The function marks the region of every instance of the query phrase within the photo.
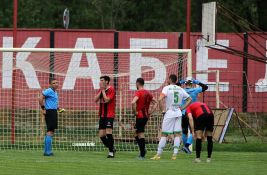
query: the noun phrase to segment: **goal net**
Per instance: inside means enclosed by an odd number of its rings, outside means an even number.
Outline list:
[[[114,123],[114,132],[115,146],[117,150],[137,150],[138,148],[134,143],[134,125],[135,119],[131,111],[131,101],[136,90],[135,83],[136,79],[140,77],[144,78],[146,83],[145,88],[151,91],[154,97],[158,97],[170,74],[176,74],[180,79],[192,74],[191,65],[191,50],[167,49],[63,49],[33,48],[0,48],[0,62],[2,66],[0,70],[1,79],[0,118],[0,145],[1,149],[43,149],[43,139],[46,132],[45,122],[38,103],[38,98],[41,94],[42,90],[49,87],[49,78],[54,77],[59,81],[59,107],[67,110],[63,113],[60,113],[58,117],[58,128],[55,133],[55,137],[53,143],[53,150],[103,150],[104,148],[98,137],[98,110],[99,104],[94,102],[94,97],[99,89],[100,75],[107,75],[111,77],[111,85],[116,89],[116,115]],[[162,117],[157,111],[149,121],[146,127],[147,150],[155,149],[161,124]]]

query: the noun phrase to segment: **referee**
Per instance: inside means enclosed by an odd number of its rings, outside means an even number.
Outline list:
[[[45,118],[46,125],[47,127],[47,131],[46,135],[44,139],[44,156],[53,156],[52,147],[52,138],[56,128],[57,130],[58,121],[57,117],[58,103],[58,95],[56,91],[58,88],[58,81],[54,78],[53,78],[49,80],[50,87],[42,92],[42,94],[39,99],[39,105],[40,105],[42,109],[42,113],[44,114]]]

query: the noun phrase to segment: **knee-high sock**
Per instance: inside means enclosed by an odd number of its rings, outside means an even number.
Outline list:
[[[180,144],[180,137],[175,137],[174,140],[174,152],[172,152],[176,155],[178,152],[178,151]]]
[[[145,156],[145,138],[140,138],[138,142],[139,147],[140,151],[140,156],[143,157]]]
[[[182,133],[182,137],[183,145],[186,145],[187,141],[187,134]]]
[[[52,136],[50,135],[46,135],[45,138],[45,153],[50,154],[48,153],[52,153]]]
[[[186,143],[188,146],[192,144],[193,142],[193,135],[190,133],[187,139],[187,142]]]
[[[100,137],[100,138],[103,144],[107,147],[109,147],[107,137],[105,136],[104,136]]]
[[[114,142],[113,135],[111,134],[107,134],[108,145],[109,151],[110,152],[114,152]]]
[[[212,136],[207,136],[207,142],[208,142],[207,146],[208,158],[211,158],[211,156],[213,148],[213,143]]]
[[[139,144],[139,137],[137,136],[135,136],[135,141],[136,143],[134,144]]]
[[[164,148],[166,144],[166,139],[168,138],[164,137],[161,137],[158,147],[158,149],[157,154],[160,155],[161,155]]]
[[[202,139],[196,139],[196,158],[200,158],[201,151],[202,145]]]

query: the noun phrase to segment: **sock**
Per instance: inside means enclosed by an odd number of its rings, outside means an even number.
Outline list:
[[[140,138],[138,143],[140,151],[140,156],[143,157],[145,156],[145,138]]]
[[[164,148],[166,144],[166,139],[168,138],[164,137],[161,137],[158,147],[158,149],[157,154],[160,155],[161,155]]]
[[[200,156],[202,145],[202,139],[198,139],[197,137],[196,142],[196,158],[200,158]]]
[[[49,154],[52,153],[52,136],[48,135],[46,135],[45,140],[45,153]]]
[[[47,145],[46,137],[47,137],[46,135],[44,138],[44,153],[47,153],[48,152]]]
[[[114,150],[114,142],[113,135],[111,134],[107,134],[108,145],[109,151],[110,152],[112,152],[113,154]]]
[[[135,140],[136,144],[139,144],[139,137],[137,136],[135,136]]]
[[[180,144],[180,137],[175,137],[174,140],[174,152],[172,152],[176,155],[178,152],[178,151]]]
[[[189,145],[187,147],[191,145],[193,142],[193,135],[190,133],[187,139],[186,145],[187,144]]]
[[[182,139],[184,146],[187,142],[187,134],[182,133]]]
[[[207,136],[207,142],[208,142],[207,146],[208,158],[211,158],[211,156],[213,148],[213,143],[212,136]]]
[[[100,138],[103,144],[107,147],[110,147],[108,145],[108,141],[106,136],[104,136],[100,137]]]

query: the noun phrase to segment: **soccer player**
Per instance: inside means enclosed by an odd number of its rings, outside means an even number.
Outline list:
[[[49,82],[50,83],[50,87],[42,92],[42,94],[39,98],[39,105],[41,106],[42,110],[42,112],[45,116],[45,120],[47,128],[47,132],[45,137],[44,140],[44,156],[53,156],[52,147],[52,140],[55,130],[56,128],[57,130],[58,121],[58,117],[57,110],[61,110],[58,107],[58,95],[56,91],[58,88],[58,82],[55,78],[51,78]]]
[[[180,84],[185,84],[185,91],[189,94],[192,99],[192,103],[198,101],[198,95],[208,89],[208,85],[204,84],[197,80],[190,78],[192,77],[187,77],[186,81],[182,80],[181,79]],[[188,117],[186,117],[186,113],[184,109],[182,112],[183,116],[182,117],[182,138],[184,146],[182,149],[182,150],[188,154],[191,154],[189,147],[192,143],[193,142],[193,138],[191,133],[188,134],[188,130],[189,124]],[[195,85],[199,85],[201,87],[197,87],[196,89]],[[185,102],[186,101],[183,101],[183,105]]]
[[[207,137],[207,148],[208,156],[207,160],[208,164],[211,160],[211,156],[213,147],[212,135],[214,123],[214,116],[210,108],[204,103],[199,102],[195,102],[195,103],[190,104],[186,110],[189,121],[190,127],[192,131],[194,137],[196,137],[196,157],[195,162],[197,163],[201,162],[200,157],[201,150],[202,146],[202,139],[203,137]],[[204,130],[205,132],[205,136],[204,135]]]
[[[158,100],[159,102],[159,107],[164,117],[162,124],[162,132],[158,148],[157,154],[153,157],[151,159],[155,160],[159,160],[163,150],[166,144],[167,135],[170,134],[174,134],[174,149],[173,153],[172,160],[175,160],[178,153],[178,149],[180,145],[181,127],[181,119],[182,115],[181,110],[185,109],[189,104],[191,102],[191,98],[185,91],[185,90],[180,87],[176,85],[177,80],[177,76],[173,74],[169,76],[169,85],[164,87],[160,96]],[[166,105],[165,104],[166,108],[167,109],[163,110],[163,99],[165,99]],[[187,101],[186,102],[182,107],[181,105],[183,100]]]
[[[109,152],[107,158],[114,158],[115,156],[114,141],[112,133],[113,129],[113,123],[115,115],[115,89],[111,86],[109,85],[110,81],[110,77],[108,76],[101,76],[100,79],[100,89],[95,97],[95,102],[100,102],[99,113],[100,118],[99,119],[99,136],[104,145],[109,149]]]
[[[132,101],[132,111],[136,118],[136,125],[135,123],[136,134],[135,139],[139,147],[140,152],[139,159],[144,159],[145,157],[146,152],[145,147],[145,134],[144,136],[145,128],[146,124],[150,116],[154,111],[155,110],[157,105],[157,101],[153,97],[149,91],[144,89],[144,79],[139,77],[136,81],[136,86],[137,90],[134,97]],[[153,105],[151,109],[150,110],[150,106],[151,102]]]

